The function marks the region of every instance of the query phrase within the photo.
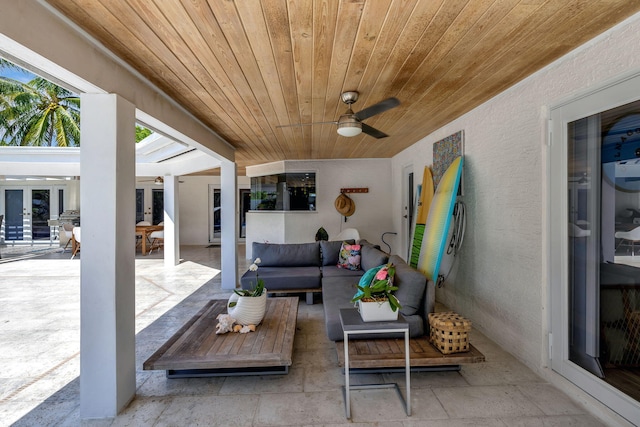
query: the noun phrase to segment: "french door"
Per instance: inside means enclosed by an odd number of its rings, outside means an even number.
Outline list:
[[[221,189],[214,185],[209,185],[209,243],[220,243],[221,235]],[[250,208],[250,189],[239,189],[238,197],[239,209],[239,223],[238,238],[246,238],[246,215]]]
[[[154,188],[150,186],[136,187],[136,223],[143,221],[147,221],[154,225],[156,225],[164,220],[164,190],[161,188]]]
[[[221,190],[211,185],[209,187],[209,204],[210,208],[209,215],[209,243],[220,243],[221,239]]]
[[[551,130],[549,199],[550,331],[550,356],[552,369],[559,373],[627,419],[640,420],[640,391],[636,385],[640,380],[640,238],[633,233],[640,234],[640,89],[640,75],[636,75],[551,109]]]
[[[27,186],[23,187],[5,187],[2,192],[2,199],[4,211],[3,233],[5,242],[26,243],[42,241],[50,241],[53,237],[48,222],[52,215],[57,216],[57,194],[53,194],[53,187],[38,187]]]

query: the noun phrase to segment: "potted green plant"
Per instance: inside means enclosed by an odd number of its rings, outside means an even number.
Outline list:
[[[328,241],[329,237],[327,231],[322,227],[320,227],[317,232],[315,236],[315,240],[318,241],[325,240],[323,241]]]
[[[238,324],[245,325],[258,325],[262,320],[266,310],[266,304],[267,290],[263,279],[259,278],[258,269],[258,265],[262,261],[257,257],[248,269],[256,272],[256,286],[249,290],[243,289],[234,289],[234,294],[229,298],[227,306],[228,314],[232,316]]]
[[[401,304],[393,292],[399,289],[394,285],[395,267],[391,262],[365,274],[358,285],[358,293],[353,297],[352,302],[358,304],[358,309],[364,322],[366,321],[396,320],[398,315],[398,309],[402,308]]]

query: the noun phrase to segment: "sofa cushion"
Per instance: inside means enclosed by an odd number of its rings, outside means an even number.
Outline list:
[[[383,264],[386,264],[388,261],[388,255],[384,252],[378,249],[371,245],[364,245],[361,249],[361,268],[365,271]]]
[[[404,315],[412,315],[417,313],[421,306],[427,283],[427,278],[422,273],[406,264],[404,260],[397,255],[393,255],[389,258],[389,262],[395,264],[396,270],[394,283],[399,289],[393,293],[398,299],[402,307],[399,311]]]
[[[337,266],[340,268],[351,270],[360,270],[361,258],[361,246],[356,244],[348,244],[347,242],[343,242],[340,251]]]
[[[342,341],[344,336],[339,314],[341,308],[352,308],[355,306],[350,301],[356,290],[355,282],[351,282],[348,277],[330,277],[323,279],[323,290],[322,294],[323,302],[323,307],[325,314],[325,326],[327,335],[330,340],[337,341]],[[404,316],[409,326],[409,333],[412,338],[425,335],[425,322],[421,315],[416,314]],[[360,335],[358,334],[350,335],[350,339],[397,338],[398,334],[392,334]]]
[[[370,246],[375,248],[376,249],[381,249],[380,245],[375,245],[365,239],[361,239],[357,242],[362,246]]]
[[[325,326],[327,335],[329,339],[334,341],[343,340],[343,331],[338,311],[342,308],[351,308],[355,306],[350,301],[357,288],[356,289],[357,280],[352,280],[348,277],[325,277],[323,280],[323,290],[322,295],[323,307],[325,314]]]
[[[253,242],[252,249],[252,253],[253,259],[260,258],[261,262],[259,266],[261,270],[264,267],[274,267],[321,266],[320,249],[320,242],[295,244],[271,244],[267,243]]]
[[[321,288],[321,273],[319,267],[264,267],[260,266],[258,272],[260,279],[264,280],[266,289],[270,292],[273,291],[299,289],[317,289]],[[256,272],[246,271],[241,278],[241,285],[243,289],[253,289],[256,284]]]
[[[364,270],[350,270],[336,267],[338,265],[334,265],[330,266],[322,266],[322,277],[353,277],[353,283],[357,283],[364,272]]]
[[[340,251],[343,241],[338,240],[336,241],[320,241],[321,254],[322,258],[322,265],[325,266],[331,265],[333,266],[337,265]],[[355,240],[352,239],[344,241],[350,244],[355,244]]]

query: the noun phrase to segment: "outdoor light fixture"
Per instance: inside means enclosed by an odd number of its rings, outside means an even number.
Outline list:
[[[348,119],[345,120],[341,118],[340,122],[338,124],[337,132],[342,136],[349,137],[353,137],[359,135],[362,131],[362,124],[354,118]]]

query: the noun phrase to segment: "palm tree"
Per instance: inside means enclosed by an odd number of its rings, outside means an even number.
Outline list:
[[[80,145],[80,97],[75,94],[40,77],[36,77],[26,83],[10,78],[0,76],[0,141],[5,141],[0,145],[31,146],[48,146],[71,147]],[[0,68],[20,68],[7,61],[0,59]]]

